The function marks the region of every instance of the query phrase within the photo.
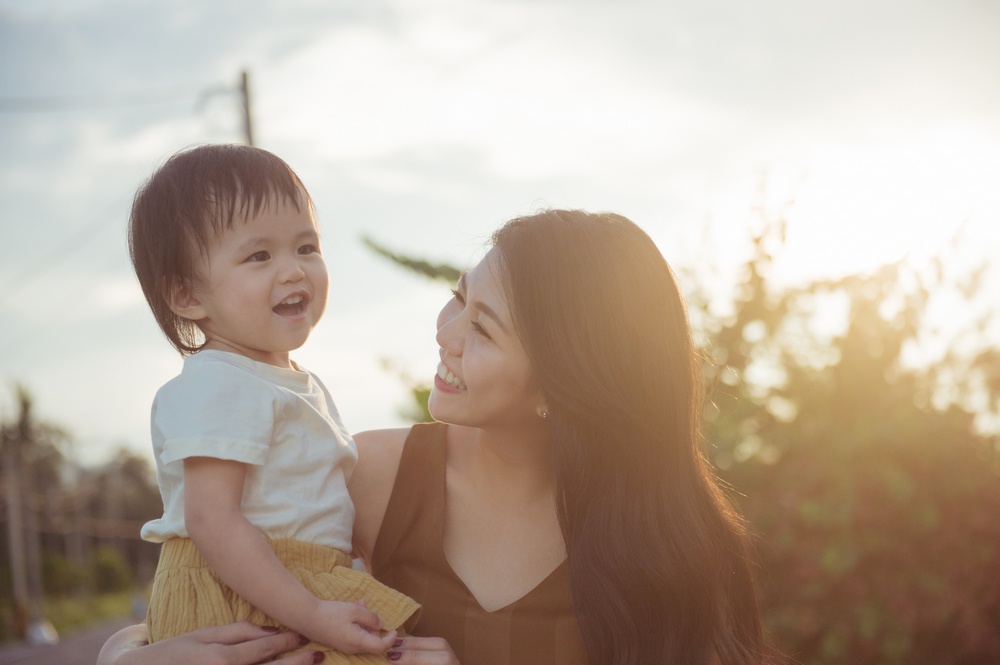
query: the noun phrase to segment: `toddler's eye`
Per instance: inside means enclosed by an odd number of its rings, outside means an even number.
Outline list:
[[[298,251],[299,254],[308,255],[308,254],[319,253],[319,246],[311,244],[307,244],[300,247]]]
[[[266,261],[271,257],[267,251],[259,251],[249,256],[247,260],[253,262],[257,262]]]

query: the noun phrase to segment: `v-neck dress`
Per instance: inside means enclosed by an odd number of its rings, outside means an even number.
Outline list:
[[[391,497],[372,558],[372,572],[379,581],[414,598],[423,608],[419,621],[411,633],[415,635],[444,637],[448,641],[462,665],[586,665],[581,636],[572,604],[568,567],[565,561],[529,592],[509,605],[491,612],[484,610],[447,561],[443,546],[445,502],[446,426],[440,423],[416,424],[407,436]]]

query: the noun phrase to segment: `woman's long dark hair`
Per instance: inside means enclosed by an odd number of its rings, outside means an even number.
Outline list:
[[[700,379],[684,303],[672,271],[648,235],[620,215],[555,210],[509,221],[492,238],[500,253],[502,276],[516,327],[548,404],[558,514],[567,549],[574,603],[590,665],[708,664],[716,653],[723,665],[761,663],[764,651],[744,525],[719,487],[699,445]]]

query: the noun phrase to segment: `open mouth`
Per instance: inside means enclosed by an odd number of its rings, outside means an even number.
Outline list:
[[[280,316],[295,316],[303,313],[308,303],[308,296],[303,294],[296,294],[287,298],[273,308],[273,311]]]

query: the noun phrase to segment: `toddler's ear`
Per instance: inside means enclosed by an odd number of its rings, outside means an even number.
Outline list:
[[[171,311],[179,317],[193,321],[198,321],[205,318],[207,314],[201,302],[197,297],[191,283],[186,280],[175,280],[170,284],[164,286],[164,296]]]

